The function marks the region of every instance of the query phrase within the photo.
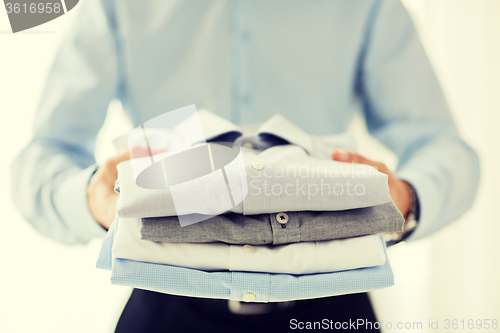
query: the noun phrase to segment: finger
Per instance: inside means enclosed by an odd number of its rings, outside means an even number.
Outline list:
[[[372,160],[364,157],[358,154],[355,155],[357,155],[355,163],[357,163],[369,165],[375,167],[378,171],[383,173],[388,174],[389,171],[385,164],[381,162],[375,161]]]
[[[147,148],[149,147],[141,146],[135,146],[130,149],[130,159],[140,158],[142,157],[146,157],[164,152],[166,152],[166,149],[162,148],[151,148],[151,152],[150,154],[150,149]]]
[[[162,148],[152,148],[152,155],[156,155],[167,151],[166,149]]]
[[[332,159],[336,161],[343,162],[351,162],[351,157],[349,152],[342,150],[334,150],[332,153]]]
[[[129,151],[125,151],[121,153],[111,158],[110,158],[104,163],[103,168],[103,174],[108,183],[114,183],[117,177],[117,170],[116,168],[118,164],[122,162],[130,159]]]
[[[136,158],[150,156],[149,151],[146,147],[142,146],[136,146],[129,150],[124,151],[117,155],[109,159],[105,162],[104,167],[107,171],[108,181],[115,181],[117,177],[117,173],[116,166],[122,162],[129,160],[132,158]],[[157,149],[153,149],[152,155],[158,154],[167,151],[161,147]]]
[[[342,150],[334,150],[332,153],[332,158],[337,161],[343,162],[356,163],[365,163],[365,158],[360,155],[355,153]]]
[[[112,158],[111,159],[115,164],[116,165],[122,162],[130,159],[130,154],[128,150],[120,153]]]
[[[344,151],[345,150],[334,150],[332,153],[332,158],[337,161],[344,162],[363,164],[369,165],[374,167],[385,174],[388,170],[384,163],[376,161],[374,161],[356,153]]]
[[[350,154],[351,156],[352,162],[360,164],[365,164],[373,166],[376,166],[377,162],[374,161],[366,158],[363,156],[356,153],[352,153]]]

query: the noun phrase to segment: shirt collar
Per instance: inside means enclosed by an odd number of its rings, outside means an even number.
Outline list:
[[[299,127],[280,114],[276,114],[260,126],[255,134],[266,134],[275,136],[283,139],[292,144],[298,145],[304,149],[311,155],[313,148],[311,137]],[[205,136],[206,141],[210,141],[224,135],[224,136],[228,135],[233,143],[236,138],[242,135],[243,131],[240,127],[221,117],[216,115],[209,111],[203,109],[199,109],[198,113]]]
[[[205,136],[205,140],[208,141],[213,140],[222,135],[230,134],[234,134],[234,139],[242,135],[242,131],[241,128],[227,120],[209,111],[201,108],[198,112],[198,116]]]
[[[270,134],[281,138],[287,141],[292,144],[298,145],[304,149],[310,154],[312,153],[312,141],[310,136],[299,127],[294,124],[282,115],[277,113],[264,123],[258,130],[258,134]]]

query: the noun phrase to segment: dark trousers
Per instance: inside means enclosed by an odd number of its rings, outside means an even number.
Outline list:
[[[220,300],[175,296],[142,290],[134,289],[131,296],[122,313],[116,328],[115,332],[120,333],[193,332],[215,332],[219,333],[228,332],[270,332],[277,333],[282,332],[307,330],[307,321],[312,325],[317,322],[316,329],[321,331],[320,326],[331,328],[332,331],[349,331],[346,323],[352,323],[360,319],[374,323],[376,319],[368,297],[366,293],[339,296],[309,300],[296,301],[293,307],[282,309],[277,308],[271,312],[264,314],[248,315],[234,314],[228,310],[228,300]],[[366,326],[360,326],[355,331],[365,331]],[[379,332],[379,329],[373,329],[369,332]],[[340,329],[339,324],[344,324],[344,329]],[[334,323],[339,322],[336,330]]]

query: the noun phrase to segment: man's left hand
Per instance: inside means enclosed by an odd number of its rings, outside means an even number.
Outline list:
[[[332,153],[333,160],[341,162],[365,164],[375,167],[378,171],[388,175],[388,184],[391,196],[394,202],[404,217],[406,218],[407,215],[411,206],[411,194],[409,184],[395,177],[394,175],[387,167],[384,163],[373,161],[355,153],[338,150],[334,150]]]

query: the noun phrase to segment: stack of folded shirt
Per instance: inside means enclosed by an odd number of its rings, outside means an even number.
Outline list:
[[[382,233],[402,231],[404,219],[390,198],[386,175],[380,173],[372,167],[332,161],[330,155],[333,149],[356,150],[348,135],[310,136],[279,114],[261,125],[241,128],[206,111],[200,111],[199,115],[207,141],[231,142],[241,148],[242,164],[247,186],[241,202],[234,200],[232,207],[224,215],[206,211],[206,205],[191,204],[187,213],[206,217],[200,222],[183,227],[168,185],[157,189],[143,188],[137,185],[133,163],[147,164],[150,157],[124,162],[118,165],[118,216],[103,244],[97,266],[112,271],[111,282],[115,284],[178,295],[261,302],[274,302],[313,298],[368,291],[393,285],[393,275],[387,257]],[[194,198],[204,198],[203,195],[192,194]]]

